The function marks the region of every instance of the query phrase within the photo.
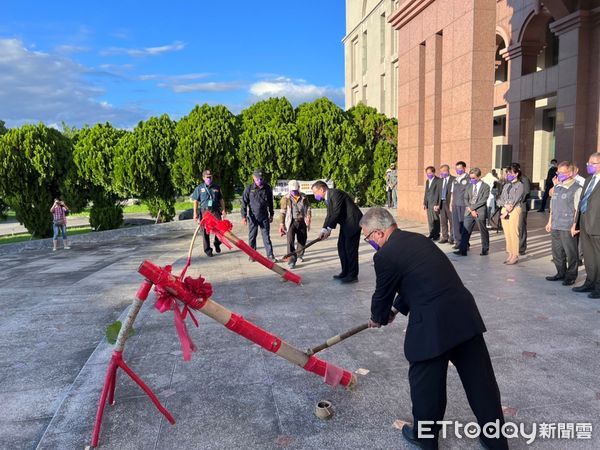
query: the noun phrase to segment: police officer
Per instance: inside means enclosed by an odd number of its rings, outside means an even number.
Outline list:
[[[203,183],[196,187],[192,195],[193,203],[193,217],[196,221],[205,211],[209,211],[219,220],[226,215],[225,205],[220,186],[213,183],[213,176],[211,170],[204,170],[202,174],[203,179]],[[203,230],[204,246],[204,250],[207,256],[212,257],[213,251],[210,245],[210,238],[206,230]],[[220,253],[220,241],[216,235],[214,239],[215,252]],[[200,209],[200,216],[197,210]]]
[[[274,255],[270,235],[270,224],[273,222],[274,212],[273,191],[270,185],[264,181],[262,170],[258,169],[253,172],[253,183],[246,187],[243,193],[241,203],[241,209],[242,223],[249,226],[249,245],[256,250],[256,240],[259,226],[261,228],[263,241],[268,258],[272,261],[277,261]],[[248,258],[252,261],[252,257]]]

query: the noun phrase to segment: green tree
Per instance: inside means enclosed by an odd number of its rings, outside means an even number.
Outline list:
[[[70,162],[71,150],[71,142],[58,131],[41,124],[36,125],[25,125],[20,128],[10,130],[0,138],[0,195],[15,212],[18,221],[25,226],[30,233],[37,237],[48,237],[52,235],[52,216],[49,210],[52,205],[54,197],[59,195],[61,183],[65,176]]]
[[[127,133],[123,130],[119,130],[107,124],[97,124],[90,128],[85,128],[80,131],[74,147],[73,158],[77,169],[78,179],[85,183],[85,187],[93,203],[90,213],[90,225],[97,230],[103,230],[117,228],[122,224],[123,216],[122,206],[118,202],[126,197],[117,187],[114,181],[114,168],[118,143],[121,138]]]
[[[177,139],[174,122],[165,114],[158,118],[154,117],[137,125],[133,132],[125,135],[120,139],[115,160],[114,175],[115,188],[124,196],[131,195],[138,197],[148,205],[152,216],[159,216],[160,221],[171,221],[175,214],[175,191],[171,179],[171,166],[173,162]]]
[[[202,171],[209,168],[214,174],[215,180],[221,187],[228,209],[234,196],[235,165],[236,161],[235,154],[238,141],[238,131],[236,117],[225,106],[210,106],[205,104],[196,107],[186,116],[179,121],[176,126],[176,132],[178,140],[175,150],[175,157],[172,165],[171,176],[173,184],[179,192],[189,194],[202,181]]]
[[[297,109],[297,116],[296,121],[304,165],[303,177],[310,179],[318,178],[323,175],[322,163],[324,155],[333,153],[342,140],[341,131],[342,124],[346,120],[343,110],[326,98],[321,98],[314,101],[301,104]]]
[[[240,117],[241,123],[241,131],[238,158],[239,163],[238,172],[239,180],[243,183],[249,182],[253,169],[261,168],[269,175],[272,183],[281,178],[298,178],[304,173],[297,128],[295,122],[295,112],[290,102],[284,98],[269,98],[269,99],[258,102],[243,111]]]
[[[8,132],[8,130],[5,126],[5,122],[1,120],[0,121],[0,137]]]
[[[386,195],[385,174],[391,163],[397,160],[397,119],[389,119],[385,115],[378,113],[376,109],[360,103],[346,111],[358,131],[359,145],[363,147],[365,160],[371,162],[368,166],[368,175],[359,190],[365,193],[365,200],[367,205],[385,205]]]

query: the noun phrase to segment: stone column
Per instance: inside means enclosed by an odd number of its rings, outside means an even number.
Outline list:
[[[556,159],[573,159],[581,168],[587,159],[587,155],[590,151],[585,149],[585,138],[588,86],[588,75],[589,71],[591,38],[590,27],[590,11],[580,10],[550,24],[550,30],[559,37],[559,62],[557,104],[556,139]]]

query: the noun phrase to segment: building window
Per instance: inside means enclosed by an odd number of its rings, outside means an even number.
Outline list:
[[[362,100],[363,104],[367,105],[367,86],[365,83],[362,88]]]
[[[506,46],[502,37],[496,34],[496,44],[495,67],[495,84],[498,84],[507,81],[508,77],[508,63],[503,57],[501,53],[506,47]]]
[[[386,76],[385,74],[381,74],[380,79],[380,113],[381,113],[385,114],[386,110],[385,106],[386,96]]]
[[[362,74],[365,75],[367,71],[367,31],[363,31],[362,48]]]
[[[358,88],[354,88],[352,92],[352,105],[350,106],[356,106],[358,103],[358,95],[359,93]]]
[[[386,33],[386,18],[385,13],[380,16],[380,61],[382,64],[385,60],[385,55],[386,41],[385,37]]]
[[[353,83],[357,81],[358,75],[357,65],[358,63],[358,38],[356,37],[352,40],[351,45],[351,79]]]

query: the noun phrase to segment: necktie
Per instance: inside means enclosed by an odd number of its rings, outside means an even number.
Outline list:
[[[477,185],[474,185],[473,194],[473,201],[475,201],[477,197]]]
[[[582,199],[581,200],[580,209],[581,213],[586,213],[588,204],[588,200],[592,193],[595,187],[596,181],[596,176],[594,176],[587,189]]]
[[[447,179],[444,179],[443,183],[442,196],[442,200],[444,200],[446,199],[447,191]]]

